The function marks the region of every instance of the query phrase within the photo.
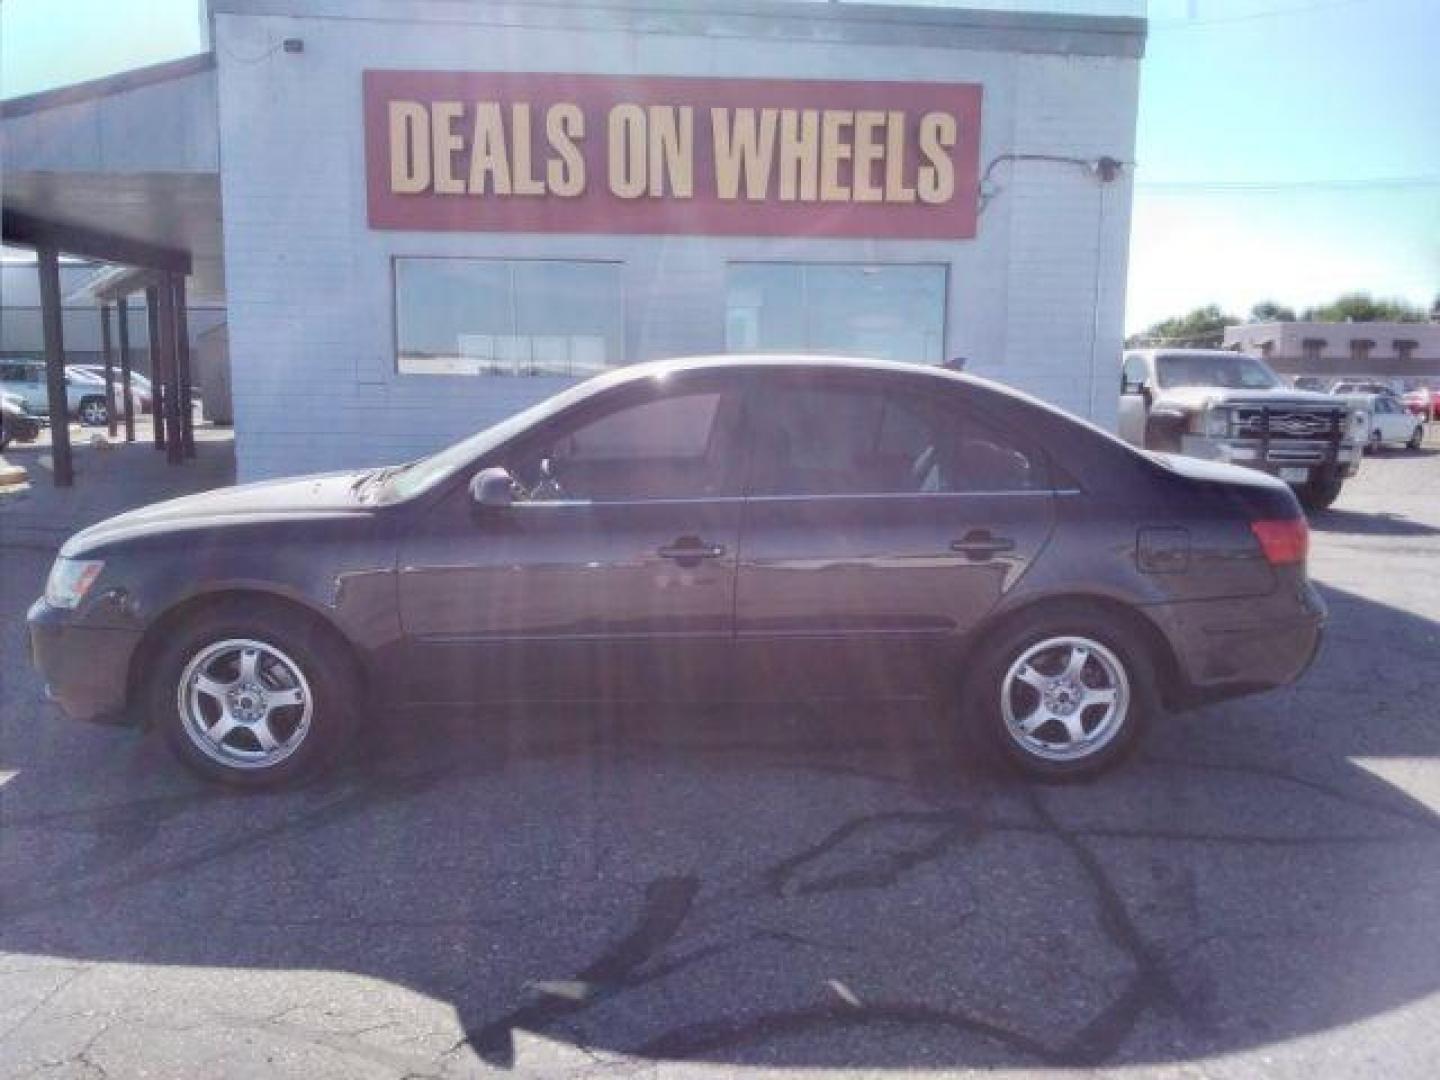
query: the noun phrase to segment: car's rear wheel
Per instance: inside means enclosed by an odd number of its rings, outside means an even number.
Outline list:
[[[224,608],[205,613],[183,625],[155,656],[147,696],[149,718],[160,727],[172,751],[188,767],[208,779],[245,787],[270,787],[292,782],[328,763],[345,744],[357,700],[353,664],[345,648],[332,633],[307,617],[281,609]]]
[[[1407,443],[1408,449],[1414,451],[1421,450],[1424,438],[1424,429],[1423,425],[1417,425]]]
[[[1383,439],[1381,431],[1376,428],[1371,434],[1365,447],[1365,453],[1373,455],[1379,453],[1383,446]]]
[[[1099,617],[1078,608],[1047,611],[1022,619],[981,651],[965,696],[970,719],[984,745],[1025,774],[1047,781],[1092,776],[1114,765],[1132,749],[1150,716],[1158,709],[1154,664],[1146,647],[1123,622]]]

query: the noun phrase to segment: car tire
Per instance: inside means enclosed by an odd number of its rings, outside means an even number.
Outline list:
[[[1297,495],[1300,502],[1307,511],[1318,511],[1327,509],[1337,500],[1343,485],[1343,480],[1338,477],[1326,480],[1311,480],[1297,488]]]
[[[1149,722],[1161,710],[1154,661],[1146,643],[1124,622],[1079,604],[1046,609],[1016,620],[980,648],[960,700],[974,740],[987,758],[999,761],[1029,777],[1048,783],[1092,777],[1116,765],[1133,750]]]
[[[1370,435],[1364,448],[1365,453],[1371,455],[1375,455],[1379,454],[1383,446],[1383,438],[1380,431],[1376,428]]]
[[[1417,451],[1421,449],[1424,441],[1424,429],[1423,425],[1417,425],[1406,445],[1409,450],[1413,451]]]
[[[102,426],[108,423],[109,415],[109,410],[103,397],[84,397],[80,402],[76,413],[82,424],[89,426]]]
[[[288,608],[261,604],[226,604],[198,614],[171,633],[150,661],[144,718],[159,728],[171,750],[185,766],[205,779],[244,788],[270,788],[294,783],[321,770],[347,745],[359,704],[359,680],[353,656],[337,634],[317,620]]]

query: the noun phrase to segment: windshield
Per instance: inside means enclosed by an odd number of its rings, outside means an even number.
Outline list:
[[[1161,355],[1157,361],[1157,376],[1160,387],[1168,389],[1187,387],[1220,387],[1232,389],[1272,389],[1282,385],[1278,376],[1265,364],[1257,358],[1237,353],[1233,354],[1181,354]]]
[[[593,379],[581,383],[536,404],[496,424],[428,456],[388,472],[372,499],[380,505],[404,501],[420,495],[542,419],[593,393],[597,387]]]

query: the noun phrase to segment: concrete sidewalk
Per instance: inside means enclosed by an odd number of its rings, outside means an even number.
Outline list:
[[[89,433],[77,439],[73,450],[75,485],[67,490],[53,486],[53,466],[48,445],[12,445],[1,460],[28,470],[28,483],[0,488],[0,550],[13,547],[55,550],[71,534],[102,519],[145,504],[235,483],[233,429],[196,426],[196,457],[179,466],[167,465],[164,453],[153,448],[147,422],[133,444],[110,440],[104,433]]]

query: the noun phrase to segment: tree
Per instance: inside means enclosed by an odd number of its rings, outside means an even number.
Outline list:
[[[1346,293],[1330,303],[1307,309],[1303,316],[1304,320],[1330,323],[1351,322],[1424,322],[1426,317],[1422,309],[1400,300],[1375,299],[1366,292]]]
[[[1296,322],[1295,310],[1273,301],[1265,300],[1254,305],[1250,312],[1248,322]]]
[[[1241,321],[1223,313],[1217,305],[1212,304],[1194,310],[1182,317],[1164,320],[1153,325],[1140,334],[1131,336],[1126,342],[1127,347],[1141,347],[1149,345],[1168,345],[1184,347],[1218,347],[1223,343],[1224,329],[1237,324]]]

